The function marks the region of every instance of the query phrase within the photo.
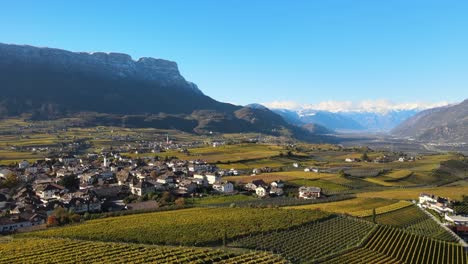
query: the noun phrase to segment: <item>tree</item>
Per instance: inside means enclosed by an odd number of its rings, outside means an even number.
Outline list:
[[[166,205],[172,202],[173,200],[173,198],[170,193],[166,191],[167,192],[164,192],[159,200],[159,201],[161,204],[162,205]]]
[[[185,206],[185,199],[182,197],[178,198],[175,200],[175,205],[179,207],[181,207]]]
[[[372,215],[372,221],[374,224],[378,223],[376,221],[376,210],[377,209],[373,208]]]
[[[70,223],[73,223],[80,222],[81,218],[80,215],[74,213],[61,207],[58,207],[54,209],[53,213],[49,216],[48,220],[48,224],[49,226],[53,226],[62,225]],[[50,221],[50,225],[49,224],[49,219]]]
[[[151,170],[150,177],[153,179],[157,179],[158,175],[157,176],[157,172],[158,171],[154,170],[152,172]]]
[[[339,170],[338,175],[339,177],[343,177],[343,179],[346,175],[346,172],[345,174],[344,170]]]
[[[14,173],[9,173],[6,177],[6,179],[2,182],[3,187],[8,188],[12,188],[18,185],[19,183],[19,181],[17,175]]]
[[[77,223],[81,221],[81,218],[79,214],[70,214],[69,217],[69,221],[73,223]]]
[[[361,156],[361,160],[365,161],[369,161],[369,158],[367,152],[364,152]]]
[[[59,224],[59,223],[56,216],[52,215],[50,215],[47,219],[47,226],[50,227],[58,226]]]
[[[226,226],[223,230],[223,235],[222,239],[223,247],[226,247],[227,241],[227,232],[226,228],[227,230]]]
[[[74,175],[65,175],[59,182],[59,184],[63,186],[69,190],[77,190],[79,187],[79,179]]]

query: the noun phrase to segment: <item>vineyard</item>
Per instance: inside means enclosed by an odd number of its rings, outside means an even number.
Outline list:
[[[448,231],[443,228],[436,222],[418,208],[415,206],[411,205],[401,209],[388,212],[389,213],[380,214],[376,216],[376,222],[379,224],[389,225],[403,229],[410,233],[429,237],[450,242],[455,242],[457,241]],[[366,217],[367,220],[371,221],[373,217]]]
[[[407,201],[399,201],[399,202],[385,206],[375,208],[376,214],[382,214],[398,210],[412,205],[412,203]],[[360,211],[356,212],[354,212],[351,214],[358,217],[362,217],[371,216],[373,213],[373,209],[369,209]]]
[[[451,242],[457,242],[457,240],[447,231],[432,219],[428,218],[412,225],[411,225],[405,229],[408,232],[415,234],[431,237],[437,239],[446,241]]]
[[[353,216],[362,217],[367,217],[373,215],[373,209],[375,209],[377,214],[382,214],[401,209],[412,205],[410,202],[404,201],[393,200],[378,198],[355,198],[346,200],[326,203],[322,204],[312,204],[299,206],[287,207],[293,209],[318,209],[341,214],[348,214]]]
[[[122,243],[104,242],[96,242],[65,239],[33,239],[16,239],[8,243],[0,243],[0,263],[109,263],[226,263],[224,264],[247,263],[272,264],[277,263],[287,263],[289,262],[279,256],[263,252],[234,253],[226,250],[217,250],[204,248],[149,246]]]
[[[197,206],[214,207],[230,207],[233,205],[243,208],[246,207],[250,208],[254,207],[257,208],[276,207],[297,206],[306,205],[327,204],[333,202],[348,200],[355,198],[355,196],[351,195],[335,195],[333,196],[327,197],[319,199],[312,199],[308,200],[286,197],[276,197],[261,199],[226,202],[216,203],[212,203],[204,205],[199,205]]]
[[[423,220],[428,219],[427,215],[415,206],[408,206],[401,209],[377,215],[376,218],[376,222],[380,224],[386,225],[390,225],[400,227],[406,227],[412,224],[414,224]],[[370,216],[365,219],[369,220],[373,220],[371,216]]]
[[[364,246],[364,248],[381,253],[394,258],[403,262],[410,263],[468,263],[467,255],[462,246],[458,244],[440,241],[409,233],[401,230],[386,226],[380,226],[377,230]]]
[[[344,254],[335,257],[324,262],[329,264],[334,263],[441,263],[464,264],[468,263],[468,256],[461,245],[437,240],[409,233],[399,229],[386,226],[379,226],[361,247],[351,250]]]
[[[346,249],[356,246],[372,229],[374,225],[365,221],[346,217],[336,217],[329,220],[305,225],[297,228],[293,228],[289,230],[263,233],[258,235],[245,237],[238,240],[231,244],[231,246],[260,250],[269,250],[281,255],[292,261],[301,263],[339,252]]]
[[[374,251],[369,250],[362,248],[357,248],[346,254],[341,255],[332,259],[323,262],[321,263],[328,264],[338,264],[342,263],[353,264],[372,263],[387,264],[398,264],[403,263],[391,257],[381,253]]]
[[[23,235],[23,236],[46,237],[56,237],[89,240],[140,243],[147,244],[196,246],[205,245],[221,245],[224,239],[231,239],[246,235],[284,229],[304,224],[330,215],[316,210],[294,210],[272,209],[242,208],[219,208],[211,209],[195,208],[190,209],[143,214],[93,220],[77,225],[60,228],[55,228]]]

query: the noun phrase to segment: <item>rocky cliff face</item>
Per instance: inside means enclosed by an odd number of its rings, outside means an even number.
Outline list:
[[[9,45],[0,43],[0,60],[2,60],[2,64],[10,64],[39,65],[58,70],[69,71],[78,71],[83,73],[96,74],[116,79],[130,79],[144,81],[153,81],[164,86],[178,85],[194,92],[201,93],[195,84],[186,81],[181,75],[175,62],[166,60],[146,57],[141,58],[135,61],[129,55],[120,53],[112,53],[96,52],[92,53],[80,52],[72,52],[60,49],[46,48],[40,48],[31,46]]]

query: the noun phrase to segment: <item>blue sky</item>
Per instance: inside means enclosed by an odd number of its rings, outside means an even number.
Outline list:
[[[357,101],[383,99],[396,103],[409,102],[456,102],[468,98],[468,1],[395,0],[391,1],[330,0],[314,1],[236,1],[232,0],[164,1],[32,1],[2,1],[0,12],[0,42],[54,47],[77,51],[111,51],[129,53],[134,59],[145,56],[176,60],[183,75],[197,84],[208,95],[219,100],[241,104],[256,102],[290,101],[302,104],[317,104],[324,101]]]

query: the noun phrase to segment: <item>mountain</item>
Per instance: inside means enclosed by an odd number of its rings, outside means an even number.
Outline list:
[[[265,108],[243,107],[217,101],[203,94],[197,86],[182,77],[175,62],[160,59],[148,58],[132,59],[128,54],[95,52],[96,53],[74,52],[57,49],[15,45],[0,44],[0,117],[28,114],[33,119],[51,119],[65,117],[79,117],[80,125],[120,125],[130,127],[152,127],[178,129],[191,132],[206,133],[210,131],[225,132],[258,132],[279,135],[285,131],[292,135],[302,139],[318,139],[307,130],[298,128],[287,123],[279,116]]]
[[[423,111],[411,118],[392,130],[392,134],[399,136],[415,138],[419,140],[428,141],[457,142],[468,142],[468,99],[459,104],[449,106],[430,109]]]
[[[282,116],[286,121],[291,123],[310,124],[320,125],[327,128],[338,131],[357,131],[380,132],[388,132],[405,120],[419,112],[416,110],[395,110],[383,112],[350,111],[333,112],[321,110],[307,109],[292,110],[282,109],[271,109],[276,113]]]
[[[340,115],[351,118],[362,126],[366,131],[375,132],[387,132],[391,130],[409,118],[413,116],[420,111],[412,108],[411,110],[394,110],[383,112],[360,112],[354,111],[344,112],[340,112]]]
[[[309,131],[311,133],[324,135],[325,134],[334,134],[335,132],[327,127],[316,122],[309,122],[302,120],[298,113],[290,110],[284,109],[273,109],[272,111],[279,115],[287,122],[292,125],[298,126]]]

